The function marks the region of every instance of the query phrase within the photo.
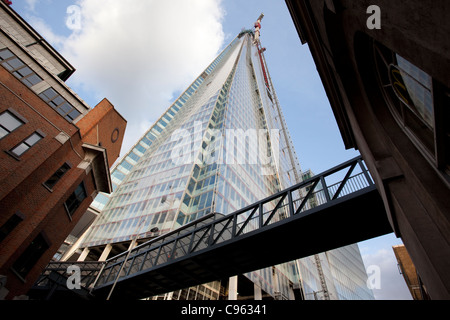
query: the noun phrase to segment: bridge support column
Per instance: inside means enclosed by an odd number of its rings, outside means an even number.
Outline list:
[[[262,289],[256,284],[254,284],[254,300],[262,300]]]
[[[274,299],[277,300],[281,300],[281,293],[279,285],[277,270],[275,267],[272,267],[272,272],[273,278],[272,276],[274,287]]]
[[[137,240],[135,239],[133,239],[130,244],[128,250],[130,250],[135,249],[133,248],[137,246]]]
[[[87,248],[84,248],[81,254],[78,258],[77,261],[85,261],[86,258],[89,253],[90,249],[86,247]]]
[[[105,260],[109,257],[108,256],[112,249],[112,245],[111,244],[107,244],[104,249],[98,261],[107,261]]]
[[[229,278],[228,299],[229,300],[237,300],[237,296],[238,280],[238,276],[234,276]]]
[[[294,290],[292,285],[290,285],[289,288],[289,300],[295,300],[295,295]]]

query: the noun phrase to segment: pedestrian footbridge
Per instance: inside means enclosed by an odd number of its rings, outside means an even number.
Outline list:
[[[33,289],[47,293],[61,287],[62,283],[53,281],[58,275],[67,277],[67,267],[71,265],[79,266],[82,275],[80,292],[83,296],[104,299],[139,299],[217,280],[294,260],[387,234],[392,232],[382,200],[362,160],[358,157],[249,206],[228,215],[211,214],[171,232],[149,241],[104,262],[51,262]]]

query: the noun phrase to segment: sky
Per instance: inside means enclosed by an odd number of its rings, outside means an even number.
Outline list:
[[[249,29],[261,13],[265,15],[262,21],[261,42],[266,49],[265,56],[270,74],[302,169],[310,169],[317,174],[359,155],[354,149],[346,150],[321,81],[307,45],[302,45],[284,1],[262,0],[137,0],[131,1],[111,0],[13,0],[12,7],[76,68],[76,72],[66,83],[92,108],[106,97],[125,118],[128,122],[122,150],[123,155],[212,61],[220,52],[243,28]],[[373,290],[376,299],[391,300],[410,300],[411,296],[401,275],[392,249],[393,245],[402,244],[401,240],[392,234],[359,243],[360,249],[366,269],[375,286]]]

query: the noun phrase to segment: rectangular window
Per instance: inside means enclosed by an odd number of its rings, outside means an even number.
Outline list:
[[[11,150],[11,153],[18,157],[20,157],[34,145],[42,139],[43,139],[43,136],[37,132],[36,132],[22,142]]]
[[[7,135],[25,123],[9,111],[6,111],[0,115],[0,139]]]
[[[64,175],[66,172],[70,170],[70,168],[69,164],[65,163],[43,184],[50,189],[52,189],[56,184]]]
[[[40,82],[44,80],[40,77],[19,59],[8,49],[3,49],[5,50],[0,51],[0,63],[26,85],[29,87],[31,87]]]
[[[39,234],[31,243],[18,259],[16,261],[13,265],[13,269],[17,274],[23,278],[28,274],[37,262],[49,247],[49,245],[42,234]]]
[[[85,187],[83,181],[69,197],[66,201],[65,204],[66,209],[68,212],[70,217],[72,217],[75,212],[80,205],[87,196]]]
[[[20,213],[18,212],[9,218],[0,228],[0,242],[4,240],[16,227],[22,220],[23,222],[24,216]]]
[[[49,88],[38,95],[46,102],[62,116],[67,120],[71,122],[77,118],[81,113],[74,107],[70,104],[60,95],[52,88]]]

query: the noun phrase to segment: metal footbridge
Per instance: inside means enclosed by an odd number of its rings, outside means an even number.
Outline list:
[[[151,240],[103,262],[51,262],[35,286],[36,289],[47,286],[53,282],[51,278],[67,277],[67,267],[73,265],[78,266],[82,273],[80,294],[102,299],[140,299],[185,288],[279,264],[348,245],[390,233],[392,229],[388,221],[383,202],[361,158],[353,159],[260,201],[228,215],[211,214],[171,232]],[[62,278],[58,282],[63,285]]]

